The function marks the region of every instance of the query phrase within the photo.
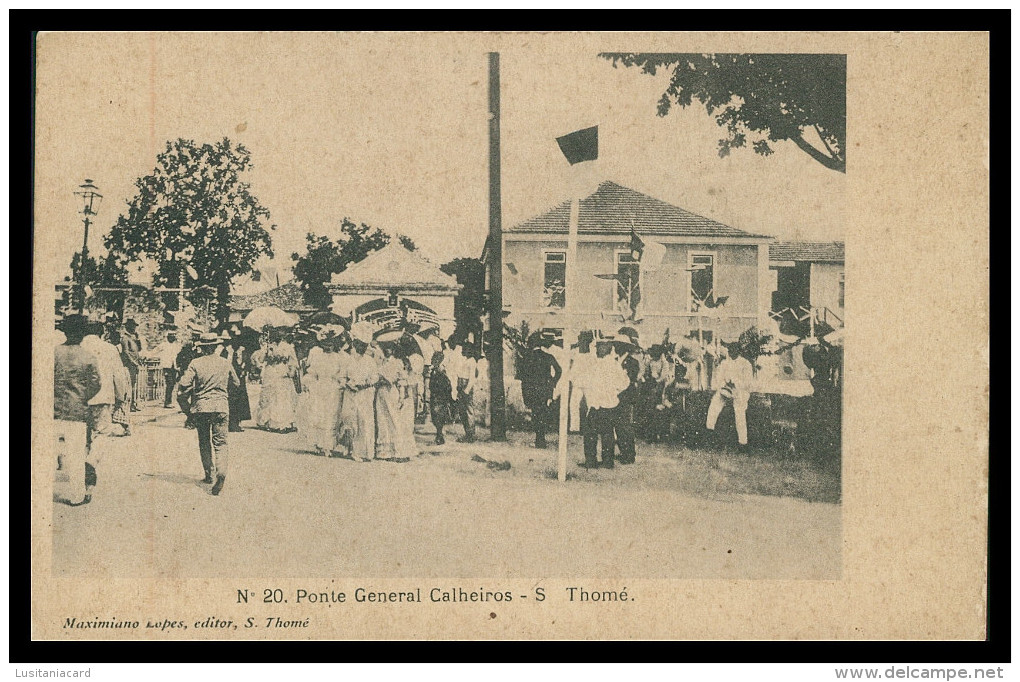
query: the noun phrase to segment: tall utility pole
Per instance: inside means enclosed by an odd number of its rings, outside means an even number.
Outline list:
[[[503,262],[502,253],[501,177],[500,132],[500,84],[499,53],[491,51],[488,55],[489,80],[489,197],[488,306],[489,327],[491,336],[489,351],[490,407],[491,441],[506,441],[506,401],[503,372],[504,368],[502,278]]]

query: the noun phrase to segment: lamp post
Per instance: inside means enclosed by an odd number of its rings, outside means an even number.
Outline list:
[[[73,193],[81,199],[84,228],[84,236],[78,275],[79,311],[84,315],[85,297],[85,270],[88,254],[88,234],[92,219],[97,213],[103,197],[90,178]]]

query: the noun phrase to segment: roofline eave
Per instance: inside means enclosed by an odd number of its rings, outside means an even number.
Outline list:
[[[746,244],[768,244],[774,241],[775,237],[764,235],[680,235],[645,233],[640,236],[663,243],[690,244],[718,243],[725,244],[741,243]],[[504,241],[565,241],[568,236],[566,231],[562,232],[528,231],[519,230],[511,232],[504,232]],[[630,232],[591,232],[579,231],[578,236],[579,241],[586,242],[628,242],[631,238]]]
[[[427,294],[432,293],[439,294],[458,293],[464,286],[459,284],[449,285],[440,285],[378,284],[374,283],[363,284],[327,283],[326,288],[330,294],[355,293],[376,293],[384,295],[394,290],[401,292],[412,292],[420,294]]]

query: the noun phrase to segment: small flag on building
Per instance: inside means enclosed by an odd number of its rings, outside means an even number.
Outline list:
[[[596,160],[598,156],[598,125],[555,138],[566,158],[571,165],[586,161]]]
[[[632,221],[630,247],[632,258],[640,262],[643,269],[647,272],[652,272],[657,271],[660,267],[666,252],[665,245],[647,238],[639,236],[634,227]]]

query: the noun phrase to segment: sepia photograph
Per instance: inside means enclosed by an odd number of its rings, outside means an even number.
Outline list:
[[[34,329],[36,353],[32,402],[53,420],[33,420],[34,521],[46,527],[35,541],[37,573],[94,590],[62,604],[49,595],[35,625],[48,638],[452,636],[459,624],[399,630],[397,609],[433,609],[424,621],[462,618],[453,608],[514,609],[501,637],[548,635],[599,638],[594,610],[565,617],[557,632],[555,608],[626,609],[634,619],[660,599],[655,584],[697,595],[726,580],[736,604],[776,584],[821,606],[848,575],[848,558],[865,546],[847,514],[848,483],[893,452],[845,448],[851,423],[866,440],[877,382],[871,353],[892,319],[848,271],[870,278],[883,233],[862,223],[853,127],[848,127],[848,39],[712,39],[702,34],[589,34],[56,32],[37,35]],[[851,619],[819,630],[779,619],[770,636],[853,635]],[[645,635],[678,636],[659,616]],[[539,608],[543,625],[524,623]]]

